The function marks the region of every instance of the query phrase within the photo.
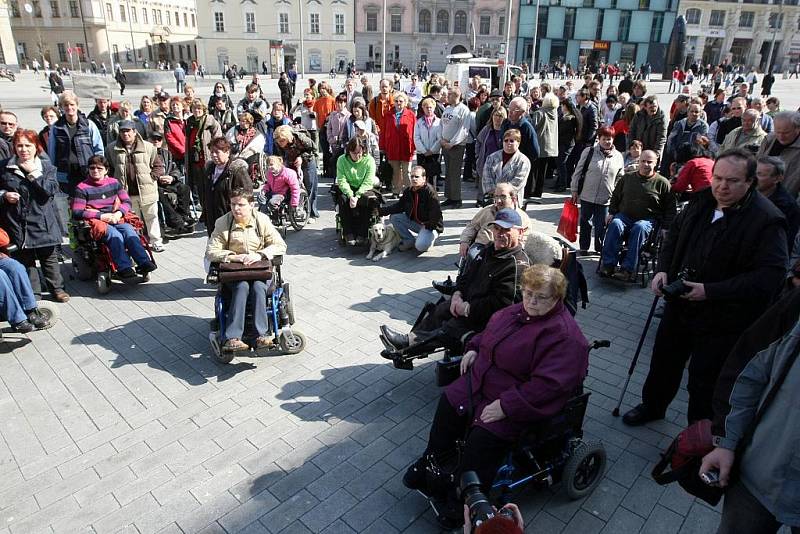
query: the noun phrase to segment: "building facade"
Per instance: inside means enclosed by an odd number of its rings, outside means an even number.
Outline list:
[[[308,73],[328,72],[332,67],[336,69],[354,59],[353,24],[353,0],[198,0],[199,35],[197,42],[199,58],[210,72],[221,72],[225,63],[241,65],[248,72],[262,72],[262,63],[267,62],[267,72],[274,76],[296,62],[299,70]]]
[[[382,58],[383,38],[383,3],[379,0],[356,0],[356,28],[355,35],[357,64],[360,69],[381,71],[381,61],[386,61],[386,69],[393,72],[400,64],[414,70],[421,61],[427,61],[431,72],[442,72],[447,62],[447,54],[469,52],[477,56],[497,58],[506,39],[507,5],[504,0],[388,0],[386,12],[386,58]],[[512,9],[511,31],[515,32],[517,25],[517,9]],[[512,35],[512,51],[509,57],[513,57],[513,39]]]
[[[0,0],[0,66],[8,67],[13,70],[18,70],[18,62],[16,53],[16,49],[11,28],[10,13],[6,0]]]
[[[539,65],[543,63],[566,62],[574,67],[603,62],[642,64],[649,61],[654,72],[660,71],[663,65],[666,49],[677,13],[678,0],[522,0],[516,50],[516,62],[526,62],[531,65]],[[534,49],[534,40],[539,45]]]
[[[775,68],[784,69],[797,62],[800,53],[800,9],[796,0],[755,0],[723,2],[710,2],[703,0],[682,0],[680,7],[681,13],[686,18],[687,38],[687,63],[698,60],[706,64],[718,64],[725,60],[734,64],[757,67],[762,72],[769,67],[769,54],[771,49]]]
[[[16,49],[20,64],[29,64],[35,58],[41,63],[68,65],[72,68],[86,67],[93,59],[98,66],[104,64],[110,68],[111,61],[126,68],[141,67],[146,60],[153,67],[160,61],[190,61],[196,57],[194,42],[197,31],[196,8],[193,0],[79,0],[7,0]]]

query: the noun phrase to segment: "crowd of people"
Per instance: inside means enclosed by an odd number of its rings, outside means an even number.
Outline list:
[[[237,103],[224,83],[217,83],[207,103],[183,78],[172,96],[159,85],[137,103],[98,98],[88,114],[76,95],[60,86],[56,104],[41,109],[45,127],[39,132],[21,126],[12,110],[0,111],[0,223],[13,250],[0,256],[0,290],[4,291],[0,312],[19,333],[48,327],[31,296],[48,290],[56,302],[69,301],[59,267],[62,239],[72,221],[85,221],[96,240],[107,244],[122,280],[135,284],[157,267],[136,233],[136,218],[141,219],[153,253],[164,251],[166,237],[190,234],[202,223],[209,239],[206,258],[213,262],[250,264],[286,253],[286,245],[265,214],[253,208],[255,191],[267,202],[297,209],[301,190],[308,194],[311,222],[319,216],[317,191],[320,180],[336,182],[339,214],[346,244],[364,244],[371,213],[389,217],[404,250],[429,251],[444,230],[443,209],[463,207],[463,184],[474,181],[481,208],[460,235],[460,255],[466,260],[451,297],[433,308],[406,334],[382,326],[382,337],[397,350],[430,339],[465,350],[461,377],[442,394],[424,456],[410,467],[404,481],[408,487],[425,490],[425,464],[468,432],[463,468],[477,471],[486,486],[514,440],[528,426],[557,413],[586,377],[587,343],[564,303],[567,281],[557,266],[561,251],[557,245],[537,259],[529,243],[547,247],[546,239],[533,233],[523,203],[539,201],[546,185],[580,207],[580,255],[599,254],[599,275],[629,281],[636,277],[639,248],[656,232],[664,237],[651,289],[660,297],[664,287],[681,278],[685,292],[681,298],[667,300],[640,404],[624,415],[626,425],[639,425],[664,417],[688,363],[689,420],[745,418],[737,410],[754,399],[723,398],[766,346],[759,336],[748,346],[737,345],[740,334],[753,327],[780,293],[800,284],[800,207],[800,112],[782,111],[778,99],[753,97],[750,83],[680,95],[668,105],[648,92],[648,81],[625,72],[614,86],[601,73],[559,85],[514,77],[495,90],[475,75],[465,87],[439,76],[383,79],[375,89],[368,78],[347,78],[340,87],[310,78],[302,89],[284,72],[279,83],[280,98],[269,102],[255,74]],[[223,351],[247,350],[242,339],[247,301],[256,302],[257,344],[269,344],[263,303],[269,284],[236,282],[228,288],[232,295]],[[800,526],[795,513],[784,513],[787,494],[770,495],[757,503],[778,523]],[[765,474],[750,475],[735,484],[740,500],[751,499]],[[447,494],[449,527],[463,522],[457,495]],[[716,426],[724,449],[737,444],[729,426]],[[800,309],[793,308],[785,329],[769,338],[770,344],[794,328]],[[712,461],[727,469],[729,457],[717,452]],[[797,477],[771,474],[797,489]]]

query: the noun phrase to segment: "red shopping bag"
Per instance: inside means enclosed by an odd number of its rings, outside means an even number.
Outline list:
[[[570,199],[567,199],[564,204],[558,225],[557,232],[566,239],[571,242],[575,242],[577,240],[579,212],[576,204]]]

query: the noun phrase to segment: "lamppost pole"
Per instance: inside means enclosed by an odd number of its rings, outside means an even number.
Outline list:
[[[773,62],[773,57],[778,25],[780,22],[782,26],[783,10],[783,1],[781,0],[779,6],[779,10],[775,17],[771,42],[769,50],[768,62],[767,63],[768,68],[767,72],[772,73],[774,65]]]
[[[303,0],[298,1],[299,6],[300,20],[299,26],[300,48],[301,77],[305,79],[305,61],[304,44],[303,29],[304,25],[303,4]]]
[[[382,79],[386,77],[385,69],[386,67],[386,37],[387,1],[383,0],[383,9],[382,13],[383,17],[382,26],[382,44],[381,67],[381,77]]]
[[[131,46],[132,62],[135,66],[137,62],[136,49],[133,30],[132,25],[132,14],[136,7],[132,7],[129,0],[128,3],[128,16],[129,28],[131,39]]]
[[[112,47],[110,39],[108,21],[106,14],[106,10],[102,9],[103,6],[101,4],[101,11],[103,15],[104,28],[108,50],[110,65],[112,74],[115,73],[115,66],[113,56]]]
[[[83,0],[78,0],[79,11],[84,37],[84,47],[87,54],[87,59],[90,64],[92,60],[92,56],[89,47],[88,34],[87,36],[86,26],[83,9]],[[79,67],[80,65],[80,53],[79,55]]]

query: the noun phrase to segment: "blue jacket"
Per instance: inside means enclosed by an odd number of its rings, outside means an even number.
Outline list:
[[[265,138],[265,142],[264,153],[268,155],[273,155],[274,141],[274,132],[277,127],[283,125],[290,125],[291,121],[285,117],[279,122],[274,119],[274,117],[270,117],[268,121],[264,121],[263,133]]]
[[[40,167],[32,172],[34,179],[28,179],[23,171],[16,165],[16,158],[0,162],[0,226],[7,231],[12,242],[22,249],[36,249],[60,244],[63,230],[60,216],[55,201],[55,197],[59,189],[55,169],[45,158],[38,158]],[[15,192],[20,194],[20,200],[13,204],[5,202],[4,192]]]
[[[104,155],[104,147],[102,137],[96,125],[87,119],[84,114],[79,113],[76,135],[70,142],[65,115],[61,117],[52,127],[48,145],[48,154],[50,161],[56,166],[58,183],[68,183],[70,153],[74,152],[77,157],[77,162],[81,169],[84,176],[87,172],[88,160],[92,155]],[[72,177],[75,183],[82,181],[83,177]]]

